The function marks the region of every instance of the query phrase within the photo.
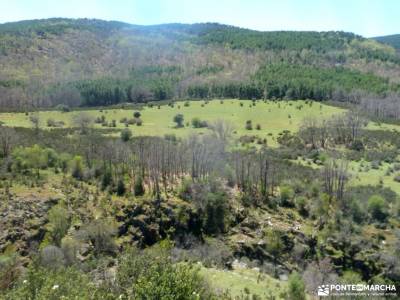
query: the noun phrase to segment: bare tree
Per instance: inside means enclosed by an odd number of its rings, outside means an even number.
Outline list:
[[[348,163],[344,161],[340,160],[329,160],[325,165],[322,171],[323,180],[324,184],[324,189],[327,194],[331,197],[336,197],[336,199],[340,201],[343,200],[344,193],[346,184],[349,179],[348,167]]]
[[[80,130],[82,134],[86,134],[92,122],[92,119],[87,113],[81,112],[74,117],[74,123],[76,127],[80,128]]]
[[[325,258],[317,263],[313,262],[308,265],[303,275],[303,279],[306,285],[307,291],[311,294],[316,294],[318,286],[325,284],[337,284],[338,277],[334,270],[334,267],[331,262],[329,258]]]
[[[308,144],[311,144],[311,146],[314,150],[317,146],[318,132],[319,124],[318,120],[314,117],[308,117],[304,119],[303,120],[301,124],[299,134],[302,139]]]
[[[30,115],[29,119],[36,132],[40,131],[39,130],[40,124],[40,119],[38,114],[32,114],[34,115]]]
[[[12,128],[4,127],[0,125],[0,156],[4,158],[9,156],[14,145],[16,141],[16,131]]]
[[[210,125],[210,128],[213,132],[216,137],[225,145],[229,139],[231,137],[234,130],[234,125],[230,122],[220,119],[219,119],[215,121]]]

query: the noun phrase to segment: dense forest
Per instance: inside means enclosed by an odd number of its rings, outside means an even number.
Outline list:
[[[97,106],[129,102],[138,103],[153,101],[192,98],[226,98],[259,99],[272,98],[325,100],[334,98],[340,101],[346,100],[355,93],[382,98],[399,90],[399,83],[395,78],[399,75],[400,55],[390,46],[346,32],[262,32],[212,23],[187,25],[183,24],[173,24],[149,26],[140,26],[117,22],[83,19],[49,19],[0,24],[0,105],[2,110],[30,110],[40,107],[53,107],[59,104],[74,106]]]

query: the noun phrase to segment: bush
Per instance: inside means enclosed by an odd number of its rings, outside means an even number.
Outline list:
[[[179,128],[185,126],[183,125],[184,121],[184,116],[182,114],[178,114],[174,116],[173,120],[177,125],[175,126]]]
[[[178,140],[177,136],[174,134],[165,134],[164,137],[164,139],[168,141],[175,142]]]
[[[90,223],[86,226],[85,231],[89,240],[94,246],[94,252],[97,257],[100,254],[113,254],[116,249],[116,246],[114,242],[113,237],[116,231],[114,225],[107,220],[103,219],[95,219]]]
[[[297,209],[301,216],[306,217],[308,216],[308,202],[307,198],[303,197],[304,196],[300,196],[296,198],[295,203]]]
[[[143,183],[143,179],[140,175],[135,181],[134,188],[134,195],[136,196],[140,196],[144,195],[145,191],[145,189]]]
[[[245,129],[248,130],[252,130],[253,129],[252,125],[252,121],[251,120],[247,120],[245,125]]]
[[[400,182],[400,174],[399,174],[394,177],[394,181],[399,182]]]
[[[102,178],[102,182],[101,184],[102,190],[104,190],[109,186],[111,185],[113,181],[111,171],[107,168],[104,173]]]
[[[57,125],[56,121],[54,119],[50,118],[47,120],[47,126],[50,127],[56,127]]]
[[[55,246],[49,245],[42,249],[41,253],[40,254],[40,260],[41,266],[42,266],[48,269],[58,269],[64,266],[65,262],[64,254],[63,253],[61,249]]]
[[[141,251],[134,249],[128,250],[126,254],[120,259],[117,276],[117,283],[125,296],[130,299],[209,299],[210,295],[207,295],[206,285],[204,279],[200,276],[198,268],[190,264],[184,263],[173,264],[166,249],[161,246],[151,248]]]
[[[288,284],[288,295],[287,299],[290,300],[306,300],[305,285],[301,277],[297,272],[293,272],[289,277]]]
[[[15,255],[7,256],[0,255],[0,298],[1,296],[1,292],[13,287],[17,281],[17,280],[21,274],[21,268],[20,263],[18,259]]]
[[[101,299],[104,297],[96,291],[95,285],[91,284],[87,276],[73,268],[50,270],[33,264],[28,270],[23,278],[16,288],[7,293],[5,299],[15,300],[22,299],[35,299],[39,300],[52,299]]]
[[[126,128],[121,131],[121,140],[124,142],[126,142],[130,140],[132,136],[132,134],[131,130],[130,130]]]
[[[135,119],[136,118],[137,119],[141,117],[141,113],[139,111],[135,111],[133,115]]]
[[[199,269],[191,265],[185,264],[178,264],[174,265],[166,264],[160,268],[160,264],[152,264],[144,276],[140,278],[135,286],[134,295],[139,299],[200,299],[200,295],[204,293],[203,280],[199,274]]]
[[[62,112],[70,112],[70,110],[71,110],[69,106],[64,104],[60,104],[58,105],[57,105],[56,109]]]
[[[281,205],[285,206],[289,206],[289,207],[293,206],[293,202],[292,201],[294,196],[294,192],[292,188],[289,186],[281,186],[280,189],[280,195]]]
[[[60,205],[54,205],[49,211],[48,217],[49,221],[49,228],[50,236],[52,241],[55,245],[60,246],[62,238],[65,236],[70,226],[70,223],[69,212],[64,208]]]
[[[138,119],[135,119],[136,126],[142,126],[143,122],[141,118],[136,118]]]
[[[207,121],[202,121],[198,118],[197,117],[193,118],[191,122],[193,127],[196,128],[203,128],[208,126]]]
[[[259,124],[256,125],[256,130],[261,130],[261,125]]]
[[[125,194],[126,190],[125,185],[122,179],[120,179],[119,181],[118,179],[117,188],[117,195],[119,196],[123,196]]]
[[[106,119],[105,115],[101,115],[100,117],[96,117],[95,121],[93,121],[97,124],[101,124],[106,123]]]
[[[378,195],[374,195],[369,198],[368,203],[368,211],[371,215],[371,216],[374,220],[384,222],[388,216],[387,211],[385,200],[384,198]]]
[[[82,157],[80,156],[75,156],[71,164],[71,173],[72,177],[76,179],[81,180],[83,179],[83,172]]]
[[[354,140],[351,144],[349,148],[352,150],[356,151],[360,151],[364,150],[364,145],[362,141],[360,140]]]

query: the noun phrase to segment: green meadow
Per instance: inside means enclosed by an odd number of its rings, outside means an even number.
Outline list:
[[[201,272],[208,280],[211,287],[220,293],[227,291],[235,299],[248,299],[245,297],[252,297],[252,295],[256,295],[261,299],[283,299],[282,295],[285,290],[287,285],[285,281],[280,281],[270,276],[255,269],[244,268],[231,270],[222,270],[214,268],[202,268]]]
[[[231,123],[234,128],[234,139],[246,135],[267,139],[267,144],[273,147],[278,145],[276,139],[279,133],[285,130],[296,133],[303,119],[307,117],[325,118],[345,112],[345,109],[340,108],[312,101],[258,101],[254,102],[249,100],[212,100],[210,101],[197,101],[175,102],[173,106],[167,105],[144,106],[137,109],[129,108],[95,109],[77,110],[69,112],[53,111],[46,111],[32,112],[28,114],[22,113],[0,113],[0,120],[5,126],[16,127],[32,127],[30,115],[38,115],[41,129],[49,130],[53,127],[48,127],[47,120],[51,119],[64,123],[63,128],[76,127],[74,120],[79,114],[87,114],[92,120],[104,116],[107,124],[115,120],[116,127],[112,129],[121,130],[127,127],[119,121],[124,118],[131,119],[135,111],[141,111],[142,126],[128,125],[134,136],[163,136],[167,134],[173,134],[179,137],[184,137],[194,133],[204,134],[210,131],[206,128],[193,128],[190,121],[195,118],[211,123],[216,120],[222,119]],[[400,184],[393,180],[393,174],[387,175],[386,170],[390,165],[383,164],[377,169],[360,167],[360,162],[351,161],[349,166],[352,174],[352,185],[374,185],[381,183],[400,194]],[[370,122],[367,128],[373,130],[383,130],[400,131],[400,126],[396,125]],[[178,129],[172,119],[178,114],[182,114],[184,118],[184,127]],[[92,127],[99,129],[109,129],[110,127],[99,124],[93,122]],[[253,130],[246,130],[245,125],[248,120],[252,121]],[[120,133],[111,133],[116,136]],[[259,124],[261,129],[256,129]]]
[[[235,129],[235,137],[246,135],[255,135],[261,138],[267,138],[268,144],[272,146],[277,144],[275,140],[278,134],[284,130],[294,132],[298,130],[299,125],[305,117],[327,117],[345,111],[342,109],[310,101],[282,101],[278,102],[270,101],[260,101],[254,102],[247,100],[213,100],[208,102],[200,101],[176,102],[173,107],[165,105],[151,107],[147,106],[140,109],[143,126],[129,125],[134,136],[174,134],[179,137],[184,137],[194,132],[201,133],[206,133],[210,129],[202,128],[196,129],[191,126],[191,121],[194,117],[210,123],[216,120],[221,119],[231,122]],[[124,129],[126,124],[120,123],[120,119],[133,117],[134,109],[109,109],[99,110],[92,109],[88,110],[67,112],[53,111],[42,111],[29,114],[38,114],[41,128],[51,129],[47,125],[47,120],[51,119],[64,122],[64,127],[74,127],[74,118],[79,114],[84,113],[90,116],[93,120],[104,115],[107,122],[116,121],[116,129]],[[1,113],[0,120],[5,126],[18,127],[31,127],[30,116],[23,113]],[[172,118],[177,114],[183,114],[185,127],[177,128]],[[245,124],[247,120],[252,120],[253,130],[245,130]],[[95,123],[94,128],[109,128]],[[257,130],[257,123],[261,129]]]
[[[400,195],[400,183],[394,180],[396,173],[392,174],[388,174],[388,169],[394,165],[386,162],[374,167],[371,167],[372,163],[362,160],[360,161],[350,161],[348,167],[350,175],[350,183],[352,186],[369,185],[375,186],[380,184],[391,189],[399,195]],[[321,168],[321,166],[314,163],[308,159],[299,158],[295,161],[299,164],[309,166],[315,169]]]

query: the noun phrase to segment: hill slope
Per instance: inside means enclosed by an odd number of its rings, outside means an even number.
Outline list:
[[[26,109],[60,104],[77,105],[105,105],[126,102],[139,102],[191,97],[197,98],[216,97],[253,98],[313,98],[319,100],[330,99],[334,95],[345,95],[355,90],[377,93],[399,88],[391,82],[400,72],[400,57],[392,47],[348,33],[340,32],[262,32],[213,23],[199,24],[173,24],[141,26],[117,22],[83,19],[47,19],[0,24],[0,109]],[[285,73],[286,64],[294,65],[301,75],[303,68],[314,77],[323,72],[326,86],[317,87],[318,81],[296,75],[290,79],[281,78],[277,81],[266,76],[265,71],[271,65]],[[343,78],[359,78],[352,87],[342,85]]]
[[[379,42],[387,44],[399,50],[400,50],[400,34],[396,34],[394,35],[390,35],[386,36],[376,37],[374,39]]]

